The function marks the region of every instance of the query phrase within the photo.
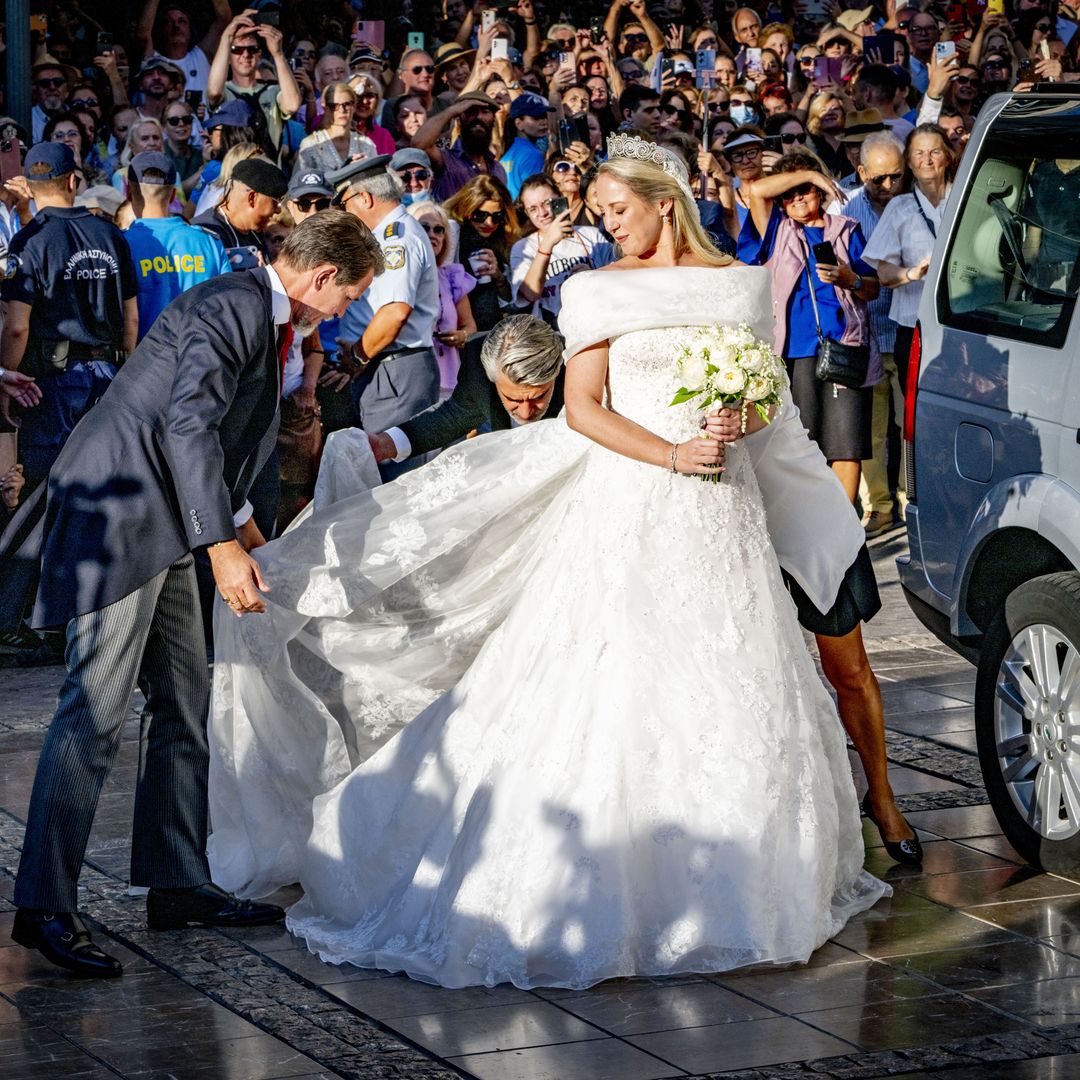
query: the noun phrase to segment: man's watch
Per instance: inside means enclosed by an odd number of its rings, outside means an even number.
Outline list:
[[[854,282],[850,287],[849,291],[853,292],[857,292],[861,290],[863,286],[863,278],[856,273]]]
[[[512,90],[516,90],[521,89],[521,85],[519,81],[514,81],[506,84],[508,89]]]
[[[351,351],[352,358],[361,368],[365,368],[371,363],[371,359],[364,353],[361,339],[352,344]]]

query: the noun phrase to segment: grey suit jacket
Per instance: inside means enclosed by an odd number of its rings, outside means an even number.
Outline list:
[[[235,537],[233,514],[242,506],[254,478],[274,448],[281,380],[268,274],[263,269],[220,276],[183,293],[165,309],[118,374],[101,401],[76,427],[50,473],[41,555],[41,574],[33,625],[53,626],[112,603],[134,591],[190,550]]]

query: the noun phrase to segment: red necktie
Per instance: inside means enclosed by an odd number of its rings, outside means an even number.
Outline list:
[[[280,367],[281,385],[283,385],[285,367],[294,336],[294,332],[291,320],[279,328],[277,337],[278,355]]]

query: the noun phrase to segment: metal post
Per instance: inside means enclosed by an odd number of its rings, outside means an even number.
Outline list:
[[[29,132],[31,128],[31,90],[30,81],[32,60],[29,24],[30,16],[30,0],[6,0],[6,70],[7,112]]]

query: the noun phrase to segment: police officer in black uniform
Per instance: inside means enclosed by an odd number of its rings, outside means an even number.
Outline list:
[[[130,250],[116,226],[73,205],[77,182],[73,152],[63,143],[38,143],[27,153],[23,169],[39,212],[11,241],[2,293],[7,313],[0,343],[0,361],[6,370],[19,370],[37,379],[42,401],[21,413],[20,447],[28,489],[42,482],[79,419],[101,398],[129,351],[135,348],[138,327],[137,282]],[[11,407],[9,396],[0,396],[0,406],[7,414]]]

